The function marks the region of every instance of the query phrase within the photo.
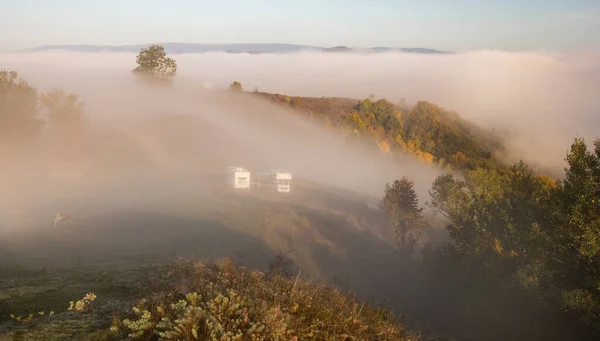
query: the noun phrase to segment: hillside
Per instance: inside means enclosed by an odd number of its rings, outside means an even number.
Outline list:
[[[10,339],[15,332],[24,335],[26,340],[76,323],[78,329],[62,329],[65,335],[106,330],[110,325],[113,314],[118,313],[121,318],[130,316],[132,304],[142,297],[154,297],[161,292],[179,293],[178,283],[172,274],[167,277],[170,286],[164,286],[150,276],[139,277],[140,266],[166,262],[178,257],[199,259],[232,258],[237,264],[267,272],[281,254],[289,263],[284,269],[295,274],[298,269],[313,282],[336,284],[344,291],[351,288],[360,298],[383,303],[390,299],[398,300],[396,290],[405,281],[377,270],[392,266],[395,252],[385,225],[385,216],[369,207],[371,200],[358,194],[327,187],[300,179],[295,180],[293,193],[284,197],[259,192],[233,193],[226,188],[222,176],[176,173],[169,177],[159,174],[140,174],[118,183],[92,178],[55,183],[61,188],[61,196],[55,199],[51,207],[41,204],[34,209],[36,213],[23,216],[19,229],[5,230],[0,236],[0,241],[5,255],[0,257],[1,285],[5,292],[0,298],[0,340]],[[327,305],[348,304],[348,314],[354,314],[353,301],[341,294],[333,296],[305,282],[275,280],[270,290],[283,293],[291,286],[300,286],[315,293],[309,299],[317,299],[320,291],[338,301]],[[80,317],[66,310],[69,301],[74,301],[91,291],[98,295],[94,312]],[[56,230],[51,227],[53,211],[62,206],[77,214],[75,225]],[[15,323],[8,315],[24,316],[53,310],[55,315],[47,321],[36,315],[33,323]],[[352,317],[371,327],[384,322],[378,317],[376,322],[363,307],[361,314]],[[180,278],[187,294],[197,290],[186,271]],[[268,288],[258,284],[244,288],[251,299]],[[323,316],[328,311],[313,305],[315,314],[322,316],[324,323],[333,317]],[[294,308],[294,302],[279,307],[285,313]],[[357,328],[344,331],[350,335],[367,332]],[[402,330],[398,325],[389,324],[391,334]],[[373,279],[390,284],[372,286]],[[254,317],[267,324],[268,316]],[[319,327],[325,333],[332,322]],[[223,294],[229,288],[226,282],[222,282]],[[157,270],[156,276],[171,270]],[[257,311],[253,314],[265,314],[268,310]],[[70,339],[57,336],[57,340]],[[387,302],[387,308],[395,305]]]
[[[294,340],[366,339],[373,340],[420,340],[419,335],[404,329],[389,312],[362,304],[332,288],[315,285],[302,278],[289,278],[275,266],[267,274],[235,266],[229,259],[218,262],[198,262],[182,261],[163,265],[157,264],[143,268],[99,271],[74,269],[70,270],[50,269],[23,272],[18,269],[1,269],[0,285],[5,287],[9,278],[11,283],[0,303],[0,340],[119,340],[132,339],[155,340],[192,340],[225,339],[233,333],[243,340],[275,340],[283,338]],[[34,311],[23,310],[28,306],[36,307]],[[8,320],[4,314],[8,311],[12,312]]]
[[[338,124],[348,115],[356,111],[361,101],[357,99],[333,97],[309,97],[291,96],[280,94],[275,94],[263,92],[253,92],[252,94],[276,104],[299,110],[304,113],[310,115],[315,115],[327,120],[332,124]]]
[[[350,139],[375,146],[382,151],[388,153],[410,153],[426,163],[463,170],[481,167],[491,168],[502,166],[501,157],[504,150],[501,138],[460,117],[457,113],[446,110],[434,104],[422,101],[412,108],[407,108],[383,99],[370,99],[360,100],[356,99],[327,97],[315,98],[253,92],[252,94],[268,100],[273,103],[299,111],[324,124],[347,132]]]
[[[404,48],[382,47],[360,48],[355,48],[344,46],[337,46],[333,47],[327,48],[322,49],[327,52],[346,53],[373,53],[396,52],[410,53],[431,54],[447,54],[452,52],[431,49],[425,48]]]
[[[400,48],[386,47],[364,48],[335,47],[329,48],[305,45],[285,44],[210,44],[188,43],[164,43],[165,51],[172,54],[196,53],[217,52],[240,53],[260,54],[261,53],[288,53],[305,51],[322,52],[339,52],[368,53],[397,52],[435,54],[450,52],[424,48]],[[36,52],[52,50],[59,50],[83,52],[138,52],[142,48],[146,48],[150,44],[141,44],[137,45],[110,46],[98,45],[46,45],[21,50],[25,52]]]
[[[93,333],[106,341],[111,319],[119,332],[147,328],[170,329],[169,324],[155,324],[166,310],[174,318],[188,305],[196,318],[190,322],[191,333],[220,312],[227,289],[240,290],[240,281],[248,283],[243,271],[211,265],[204,273],[206,260],[228,257],[248,269],[269,273],[277,264],[318,284],[328,285],[403,317],[402,329],[424,332],[440,340],[595,340],[599,329],[597,288],[600,254],[597,241],[600,141],[591,152],[582,140],[576,139],[567,155],[568,167],[564,183],[540,176],[523,163],[511,166],[501,163],[502,141],[450,111],[423,100],[411,108],[382,99],[306,98],[256,92],[218,91],[175,93],[176,87],[136,87],[115,89],[127,101],[102,123],[86,121],[87,111],[76,95],[55,91],[37,96],[36,89],[13,72],[2,72],[3,94],[23,96],[5,96],[0,119],[10,125],[1,136],[5,143],[0,175],[1,198],[0,264],[3,280],[0,295],[0,332],[3,339],[38,339],[46,329],[66,331],[55,339],[86,339],[72,335]],[[326,315],[322,304],[307,312],[310,322],[292,314],[308,302],[281,300],[302,281],[253,282],[246,293],[253,301],[247,313],[273,333],[289,331],[283,324],[322,331],[323,317],[337,326],[348,322],[358,301],[341,299],[332,289],[315,290],[315,297],[331,296],[326,307],[340,305],[340,317]],[[225,167],[238,164],[253,170],[288,167],[294,175],[291,193],[266,192],[253,187],[248,191],[234,191],[226,185]],[[156,276],[137,277],[129,272],[180,258],[205,260],[176,274],[178,268],[162,268]],[[373,338],[371,324],[390,330],[399,330],[384,313],[366,327],[353,319],[343,332]],[[69,301],[85,310],[86,302],[74,302],[88,292],[97,293],[97,312],[77,316],[59,303]],[[55,177],[52,168],[64,162],[80,161],[87,165],[78,177]],[[137,315],[131,313],[132,301],[145,297],[162,308]],[[53,225],[56,212],[73,214],[72,225]],[[56,314],[40,323],[27,320],[50,309]],[[183,279],[165,292],[154,290],[172,279]],[[205,287],[204,277],[216,279],[220,290]],[[324,339],[342,329],[325,329]],[[142,114],[131,117],[122,114],[133,111]],[[205,293],[199,300],[192,292]]]

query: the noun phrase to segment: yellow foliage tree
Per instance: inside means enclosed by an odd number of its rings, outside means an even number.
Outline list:
[[[549,187],[550,188],[556,188],[557,184],[555,180],[548,176],[541,174],[539,175],[537,175],[537,179],[543,184]]]
[[[406,150],[409,152],[413,153],[419,150],[417,148],[414,141],[410,140],[406,143]]]
[[[434,156],[431,154],[427,152],[424,152],[423,154],[423,158],[426,163],[432,165],[434,162]]]
[[[396,143],[399,147],[401,151],[405,151],[407,150],[407,146],[401,134],[398,134],[394,139]]]
[[[377,141],[377,143],[379,147],[382,151],[386,153],[390,153],[391,151],[391,147],[389,143],[385,140],[380,140],[382,141]]]
[[[365,125],[358,113],[351,113],[344,118],[344,124],[351,129],[353,128],[359,130],[357,131],[361,132],[365,130]]]

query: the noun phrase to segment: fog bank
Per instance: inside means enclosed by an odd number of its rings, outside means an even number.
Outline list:
[[[364,98],[371,94],[396,101],[404,97],[409,105],[422,99],[438,104],[488,128],[493,128],[509,137],[507,142],[513,161],[522,158],[560,172],[564,164],[564,155],[573,137],[578,136],[594,139],[600,119],[598,112],[600,97],[596,96],[600,87],[600,54],[564,54],[544,52],[530,52],[516,53],[497,51],[477,51],[460,54],[436,55],[392,53],[370,54],[315,53],[281,54],[237,54],[215,53],[173,55],[179,65],[176,88],[191,95],[196,88],[208,83],[222,89],[234,80],[240,81],[245,89],[304,96],[334,96]],[[44,90],[59,86],[81,95],[90,113],[100,118],[117,115],[119,104],[135,95],[125,90],[137,83],[129,72],[135,65],[135,55],[127,53],[82,53],[59,51],[24,54],[0,54],[0,67],[17,70],[34,85]],[[164,108],[172,108],[175,103],[164,101]],[[138,101],[144,102],[144,94],[138,94]]]
[[[245,78],[234,77],[237,62],[228,60],[230,55],[220,55],[222,64],[209,65],[214,55],[176,56],[181,69],[172,88],[152,87],[138,81],[131,73],[135,59],[134,54],[84,54],[60,52],[27,54],[6,54],[0,56],[0,67],[16,71],[41,92],[61,88],[68,92],[78,94],[83,102],[85,114],[91,123],[84,141],[79,142],[82,151],[76,163],[64,162],[53,148],[47,132],[37,154],[24,156],[19,161],[5,160],[9,166],[2,169],[4,190],[1,196],[4,214],[22,215],[43,205],[52,213],[51,203],[61,198],[89,198],[110,191],[132,191],[138,199],[128,196],[129,200],[142,203],[149,198],[162,196],[167,188],[185,188],[185,183],[175,174],[182,172],[204,175],[223,173],[227,166],[243,166],[253,171],[275,168],[291,171],[295,178],[304,178],[363,193],[376,199],[382,197],[384,184],[405,175],[414,180],[419,194],[424,201],[431,183],[441,171],[420,164],[411,157],[391,156],[349,146],[342,135],[302,116],[249,95],[233,96],[222,90],[208,90],[203,84],[210,82],[224,88],[235,78],[247,86]],[[81,173],[85,176],[83,185],[73,185],[67,192],[65,185],[52,180],[52,174]],[[218,71],[222,70],[221,78],[198,74],[198,70]],[[244,65],[257,72],[257,66]],[[208,177],[204,181],[215,182]],[[206,57],[210,60],[195,60]]]

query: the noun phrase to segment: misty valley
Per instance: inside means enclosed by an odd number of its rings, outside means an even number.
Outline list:
[[[362,76],[358,70],[372,68],[376,61],[400,61],[422,67],[416,57],[396,51],[360,56],[307,52],[285,55],[168,55],[160,44],[140,48],[139,53],[34,51],[0,55],[0,340],[569,340],[597,340],[600,336],[600,140],[595,139],[594,117],[582,119],[581,131],[570,133],[571,122],[556,120],[564,129],[544,131],[536,120],[518,119],[536,103],[543,112],[546,92],[513,95],[510,88],[490,85],[495,94],[524,107],[500,117],[496,97],[476,91],[487,79],[452,87],[446,92],[415,84],[406,85],[407,98],[385,81],[387,66]],[[534,81],[524,80],[524,89],[566,74],[566,67],[550,72],[555,63],[539,55],[540,68],[527,68]],[[438,71],[465,57],[446,53],[423,57]],[[588,89],[598,84],[586,77],[577,98],[582,108],[599,104]],[[460,104],[456,98],[464,90],[472,94],[472,104]],[[436,99],[465,109],[466,115],[434,103]],[[321,84],[299,89],[313,77],[318,69]],[[576,83],[579,68],[557,88]],[[227,59],[218,76],[208,65]],[[329,68],[347,68],[334,75]],[[227,72],[247,73],[241,79]]]

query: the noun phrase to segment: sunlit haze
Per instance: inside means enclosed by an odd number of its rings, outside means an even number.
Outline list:
[[[597,111],[600,101],[596,93],[600,80],[600,60],[597,54],[522,53],[484,51],[447,55],[429,55],[390,53],[371,55],[309,53],[256,55],[216,53],[175,55],[179,65],[179,74],[175,83],[177,95],[188,99],[167,100],[151,105],[130,73],[136,55],[127,53],[107,53],[103,54],[52,51],[48,52],[0,55],[0,62],[4,67],[16,70],[42,91],[58,87],[79,94],[86,104],[87,113],[95,120],[116,117],[143,116],[149,110],[177,113],[181,110],[192,112],[209,120],[226,119],[228,114],[194,107],[193,94],[209,85],[224,89],[234,80],[240,81],[246,89],[297,96],[335,96],[362,99],[372,94],[395,102],[404,97],[409,105],[426,99],[485,127],[510,136],[506,141],[513,162],[521,159],[560,171],[564,165],[563,156],[574,135],[594,139],[599,121]],[[232,132],[240,126],[234,118],[223,128]],[[364,186],[364,180],[355,179],[353,187]],[[294,155],[293,160],[302,160]],[[276,112],[282,109],[270,108]]]
[[[346,340],[516,340],[597,340],[600,333],[600,205],[600,2],[596,0],[456,1],[429,0],[181,1],[128,0],[84,1],[0,0],[0,340],[76,340],[167,339]]]

